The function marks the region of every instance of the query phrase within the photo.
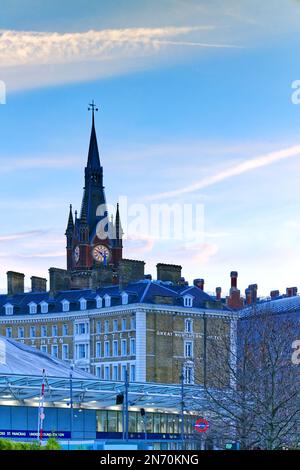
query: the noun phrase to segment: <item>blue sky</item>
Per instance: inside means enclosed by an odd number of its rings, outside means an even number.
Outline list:
[[[208,292],[219,285],[228,290],[230,270],[239,270],[241,290],[256,281],[263,296],[272,289],[298,285],[300,180],[300,107],[291,103],[292,82],[300,78],[299,51],[300,2],[270,0],[266,6],[255,0],[204,1],[199,0],[129,1],[2,1],[0,21],[0,77],[7,86],[7,104],[0,106],[0,201],[1,219],[0,242],[0,289],[6,289],[5,271],[11,269],[25,272],[28,286],[30,275],[47,275],[48,266],[65,267],[64,233],[69,202],[79,209],[83,183],[83,169],[86,161],[90,126],[87,104],[93,97],[101,107],[97,117],[97,129],[108,200],[113,203],[124,194],[132,202],[195,203],[204,205],[204,236],[193,244],[182,241],[125,241],[125,257],[142,258],[147,262],[147,271],[154,274],[156,261],[182,264],[185,278],[205,277]],[[246,161],[246,169],[239,170]]]

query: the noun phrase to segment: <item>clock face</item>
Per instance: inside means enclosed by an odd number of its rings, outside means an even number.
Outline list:
[[[106,264],[109,261],[110,257],[110,251],[106,246],[102,245],[98,245],[94,247],[93,252],[93,256],[96,261],[99,262]]]
[[[79,246],[76,246],[74,250],[74,259],[76,263],[79,261],[80,255],[80,250]]]

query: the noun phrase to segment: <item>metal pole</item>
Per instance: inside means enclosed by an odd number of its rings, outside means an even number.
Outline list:
[[[73,426],[73,387],[73,374],[74,366],[72,363],[70,370],[70,409],[70,440],[72,440]]]
[[[181,379],[181,437],[182,451],[184,448],[184,366],[182,366]]]
[[[128,376],[128,372],[126,368],[125,375],[125,401],[125,438],[127,442],[128,440],[129,422],[128,400],[128,391],[129,385]]]

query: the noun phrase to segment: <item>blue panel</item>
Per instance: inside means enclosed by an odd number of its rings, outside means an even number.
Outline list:
[[[0,408],[0,429],[11,429],[11,407],[5,406],[1,407]]]
[[[11,423],[12,429],[15,429],[28,430],[27,417],[27,408],[25,407],[12,407],[11,414],[12,418]]]
[[[84,410],[84,431],[86,432],[90,431],[95,432],[96,430],[96,411],[94,410]]]
[[[58,408],[57,410],[58,422],[58,426],[59,430],[64,431],[66,431],[70,429],[70,409],[62,408]]]
[[[43,425],[44,429],[50,431],[58,431],[57,414],[57,409],[53,408],[45,408],[45,413],[44,411],[45,417],[45,419]]]
[[[28,412],[28,429],[31,430],[37,430],[38,424],[38,408],[36,407],[29,407],[27,408]]]

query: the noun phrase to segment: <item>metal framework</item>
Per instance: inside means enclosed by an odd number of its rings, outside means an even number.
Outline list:
[[[139,383],[133,382],[128,385],[128,397],[129,407],[141,407],[158,411],[167,411],[179,412],[181,408],[182,396],[181,385],[149,383]],[[72,378],[72,395],[74,406],[84,408],[101,409],[115,406],[116,395],[124,390],[124,383],[94,379]],[[11,404],[33,406],[38,404],[41,386],[41,377],[15,374],[0,374],[0,405]],[[45,406],[70,406],[70,379],[66,377],[62,378],[56,377],[47,377],[45,388]],[[205,408],[204,388],[193,385],[184,385],[184,407],[187,412],[198,411]]]

